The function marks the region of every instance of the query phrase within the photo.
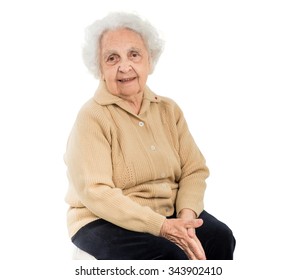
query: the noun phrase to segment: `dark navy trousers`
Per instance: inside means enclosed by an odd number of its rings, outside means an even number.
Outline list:
[[[108,222],[102,219],[98,219],[82,227],[72,238],[72,242],[80,249],[92,255],[97,259],[106,260],[188,260],[186,254],[176,245],[170,241],[162,237],[155,236],[147,233],[140,233],[124,229]],[[203,247],[208,260],[232,260],[236,242],[232,232],[229,227],[205,211],[198,217],[203,219],[203,225],[196,229],[196,234]]]

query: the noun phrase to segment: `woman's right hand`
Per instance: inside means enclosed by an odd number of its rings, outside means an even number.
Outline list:
[[[188,257],[189,259],[194,260],[205,260],[206,258],[204,251],[200,242],[195,234],[188,234],[196,228],[200,227],[203,223],[202,219],[191,219],[187,220],[177,218],[179,219],[166,219],[163,224],[159,235],[165,238],[174,243],[182,249]]]

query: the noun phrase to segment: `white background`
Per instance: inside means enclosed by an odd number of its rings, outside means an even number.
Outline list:
[[[63,159],[67,138],[80,106],[93,95],[98,83],[87,71],[81,59],[81,48],[85,27],[110,11],[133,11],[148,19],[159,30],[166,42],[165,50],[154,73],[149,79],[148,84],[156,93],[173,98],[182,108],[194,137],[207,160],[211,173],[205,198],[206,210],[225,222],[231,227],[237,240],[235,268],[242,274],[240,279],[253,272],[266,278],[271,275],[291,275],[292,266],[296,261],[296,208],[297,166],[296,105],[297,84],[297,11],[295,1],[253,1],[196,1],[192,0],[174,1],[106,0],[32,1],[0,1],[0,8],[0,95],[0,115],[1,143],[0,147],[1,197],[1,242],[0,255],[13,280],[16,274],[26,275],[33,272],[44,273],[45,266],[52,271],[64,274],[61,268],[71,257],[71,248],[66,229],[66,206],[64,199],[67,188],[66,169]]]

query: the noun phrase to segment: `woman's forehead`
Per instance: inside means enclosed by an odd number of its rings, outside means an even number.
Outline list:
[[[142,38],[137,32],[127,29],[118,29],[116,30],[111,30],[107,31],[102,35],[101,42],[101,49],[120,48],[130,48],[141,49],[146,47]]]

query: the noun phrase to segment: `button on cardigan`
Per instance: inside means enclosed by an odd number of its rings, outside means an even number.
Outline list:
[[[83,226],[97,219],[101,218],[126,229],[158,235],[165,218],[184,208],[192,209],[198,216],[203,209],[203,199],[206,185],[205,180],[208,176],[208,171],[204,158],[190,133],[182,112],[175,102],[168,98],[158,96],[146,86],[140,112],[138,116],[134,114],[124,100],[108,92],[104,82],[101,82],[93,98],[83,105],[79,112],[69,137],[64,158],[67,168],[69,186],[65,199],[69,206],[67,217],[68,230],[71,237]]]

